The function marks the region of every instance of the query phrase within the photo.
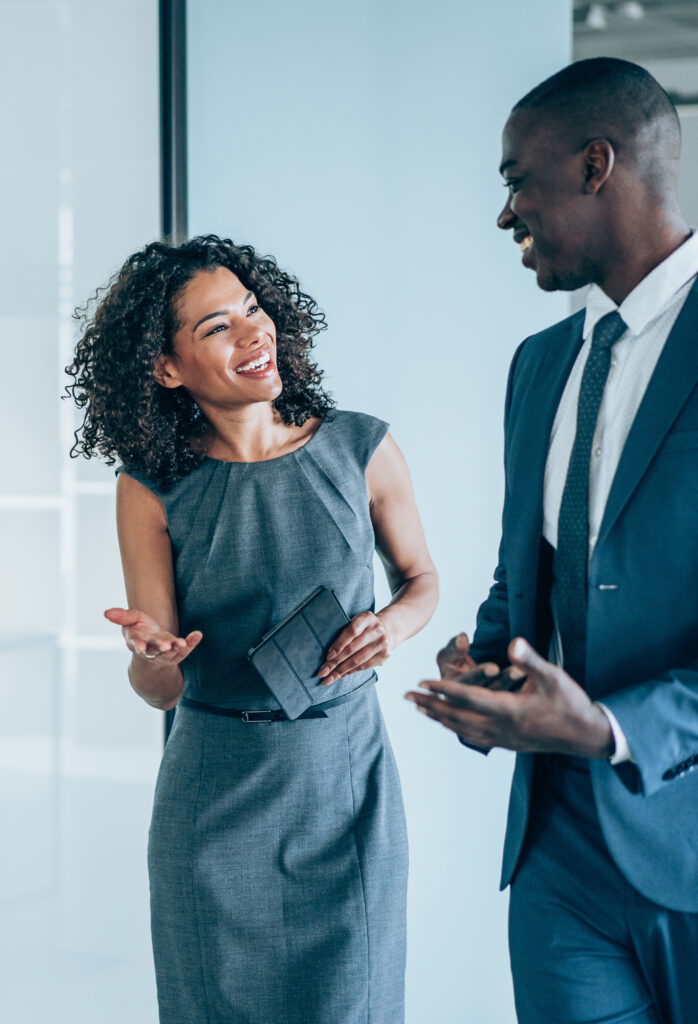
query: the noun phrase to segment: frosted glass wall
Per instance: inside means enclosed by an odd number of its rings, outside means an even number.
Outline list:
[[[321,0],[266,0],[252,4],[190,0],[188,34],[190,231],[226,233],[276,255],[328,312],[329,330],[320,340],[317,353],[341,406],[370,412],[389,420],[411,467],[430,545],[442,577],[442,603],[431,625],[392,656],[378,687],[402,775],[411,841],[408,988],[408,1024],[514,1021],[505,937],[507,897],[496,891],[512,758],[501,751],[486,759],[466,750],[403,702],[403,691],[434,671],[434,651],[460,627],[472,630],[476,608],[488,589],[496,558],[502,493],[502,413],[507,367],[521,338],[567,314],[567,298],[538,293],[533,277],[520,266],[518,249],[494,225],[505,196],[497,174],[501,128],[512,104],[535,83],[571,59],[571,3],[548,0],[486,4],[441,0],[358,0],[351,4],[329,4]]]
[[[0,188],[3,199],[3,243],[0,249],[0,341],[5,386],[0,411],[0,563],[3,568],[0,601],[0,820],[0,1020],[25,1024],[50,1020],[75,1024],[151,1024],[157,1017],[150,950],[145,852],[150,804],[161,747],[162,719],[134,696],[126,678],[127,657],[120,636],[102,617],[103,608],[124,601],[114,522],[114,475],[106,467],[67,458],[75,424],[70,404],[59,401],[73,337],[72,310],[103,284],[128,253],[158,234],[158,49],[157,0],[0,0],[0,133],[4,141]]]

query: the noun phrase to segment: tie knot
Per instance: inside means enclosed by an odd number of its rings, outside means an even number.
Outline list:
[[[593,331],[592,340],[592,347],[597,348],[610,348],[622,335],[627,330],[627,326],[620,315],[618,311],[614,311],[601,318],[597,323]]]

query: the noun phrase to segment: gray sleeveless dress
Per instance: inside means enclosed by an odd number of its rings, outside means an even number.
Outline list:
[[[399,779],[373,684],[366,685],[348,701],[326,711],[326,717],[262,723],[212,715],[179,705],[162,761],[156,789],[149,844],[152,932],[161,1023],[166,1024],[400,1024],[404,1019],[405,920],[407,843]],[[164,501],[173,551],[181,634],[201,628],[204,639],[183,665],[186,697],[222,707],[256,710],[278,706],[246,658],[247,649],[320,584],[335,590],[349,616],[373,607],[373,536],[365,480],[366,465],[388,426],[364,414],[337,412],[299,451],[262,463],[229,463],[209,459],[164,495],[133,473]],[[353,689],[352,677],[328,687],[328,701]]]

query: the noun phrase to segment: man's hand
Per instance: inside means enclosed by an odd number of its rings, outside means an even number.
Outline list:
[[[457,679],[464,673],[477,667],[475,662],[469,654],[469,639],[466,633],[462,632],[450,640],[446,646],[437,653],[436,660],[442,678],[451,679]]]
[[[493,679],[499,674],[497,667],[489,664],[477,666],[466,652],[460,651],[471,663],[461,675],[445,674],[443,666],[455,663],[455,658],[445,658],[438,662],[444,677],[438,681],[424,681],[419,686],[428,693],[413,691],[405,695],[424,713],[458,735],[466,743],[482,748],[501,747],[517,751],[538,752],[555,752],[602,759],[613,752],[613,738],[608,720],[601,709],[595,706],[581,687],[560,668],[544,660],[522,637],[511,641],[508,651],[511,665],[503,674],[509,685],[524,681],[517,693],[487,688],[487,676]],[[439,656],[451,649],[450,643]]]
[[[516,677],[511,676],[508,669],[501,673],[494,663],[483,663],[478,665],[470,655],[469,650],[469,637],[463,632],[450,640],[446,646],[437,653],[436,660],[442,679],[456,680],[471,685],[485,686],[492,689],[504,688],[509,689],[517,685]]]

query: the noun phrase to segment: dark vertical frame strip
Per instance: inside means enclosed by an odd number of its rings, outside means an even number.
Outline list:
[[[178,245],[187,238],[187,131],[186,76],[186,0],[159,0],[160,51],[160,121],[161,143],[161,231],[164,239]]]
[[[187,238],[187,132],[186,77],[186,0],[159,0],[159,18],[160,122],[161,182],[161,232],[163,240],[178,244]],[[174,709],[164,714],[164,740],[166,743],[174,722]]]

